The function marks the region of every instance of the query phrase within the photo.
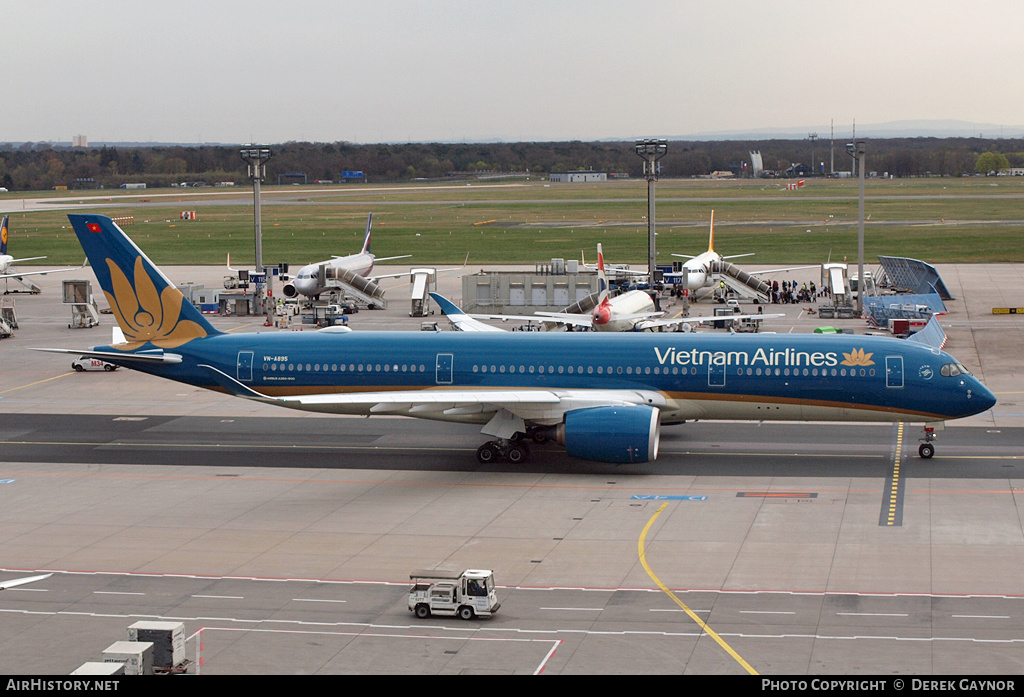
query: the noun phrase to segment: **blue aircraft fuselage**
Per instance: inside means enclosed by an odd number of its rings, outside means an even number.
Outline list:
[[[182,356],[181,363],[146,366],[128,362],[133,368],[190,384],[220,389],[202,365],[210,365],[259,393],[275,396],[402,390],[632,390],[663,394],[662,423],[698,418],[717,419],[911,421],[941,421],[980,413],[996,403],[991,392],[944,351],[907,341],[857,335],[723,335],[680,333],[629,334],[559,333],[357,332],[220,334],[195,340],[167,351]],[[364,413],[366,409],[337,408],[339,413]],[[454,420],[475,420],[459,414]]]

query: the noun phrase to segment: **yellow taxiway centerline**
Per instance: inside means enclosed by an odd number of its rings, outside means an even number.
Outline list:
[[[750,674],[758,675],[757,671],[750,666],[747,662],[669,589],[661,581],[654,573],[647,563],[645,553],[645,539],[650,528],[668,504],[664,503],[647,523],[642,532],[638,542],[638,549],[640,562],[647,573],[660,589],[666,593],[698,626],[712,638]]]
[[[40,384],[75,374],[74,372],[69,372],[23,385],[5,390],[0,391],[0,394],[5,394],[10,392]]]

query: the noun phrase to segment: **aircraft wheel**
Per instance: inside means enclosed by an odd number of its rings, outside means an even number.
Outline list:
[[[424,619],[430,616],[430,610],[428,606],[424,604],[416,605],[415,612],[415,616],[421,619]]]
[[[528,451],[520,444],[514,444],[509,449],[506,455],[509,462],[513,464],[518,464],[525,461],[528,455]]]
[[[934,446],[929,443],[924,443],[919,446],[919,456],[924,459],[929,459],[933,457],[934,453]]]
[[[462,606],[459,610],[459,616],[464,620],[472,620],[475,614],[473,609],[469,606]]]
[[[498,457],[498,453],[491,443],[486,443],[479,447],[476,454],[479,462],[483,464],[489,464],[495,461]]]

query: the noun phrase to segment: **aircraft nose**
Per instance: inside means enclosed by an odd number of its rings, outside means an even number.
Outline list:
[[[973,408],[976,409],[975,413],[981,413],[995,406],[997,400],[994,394],[985,386],[978,381],[974,381],[977,383],[970,390],[970,398]]]

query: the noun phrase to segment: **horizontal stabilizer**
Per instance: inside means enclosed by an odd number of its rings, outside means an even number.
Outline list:
[[[182,355],[163,352],[124,352],[83,349],[39,348],[30,348],[30,350],[66,354],[99,359],[120,364],[135,362],[153,364],[177,364],[182,362]]]

